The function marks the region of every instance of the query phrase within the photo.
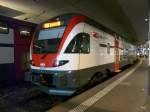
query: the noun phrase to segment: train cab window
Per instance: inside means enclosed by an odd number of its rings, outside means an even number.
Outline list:
[[[4,22],[0,21],[0,33],[3,34],[8,34],[9,30],[8,25]]]
[[[107,43],[107,54],[110,54],[110,43]]]
[[[67,48],[65,52],[68,53],[89,53],[90,51],[90,35],[86,33],[79,33],[79,35],[78,33],[70,43]]]
[[[21,36],[28,37],[32,36],[31,35],[31,28],[22,26],[20,26],[19,31]]]

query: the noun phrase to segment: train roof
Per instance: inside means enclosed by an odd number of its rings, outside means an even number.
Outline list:
[[[52,18],[45,21],[40,24],[42,24],[46,22],[53,21],[53,20],[57,20],[58,17],[60,20],[64,20],[66,22],[64,22],[67,26],[67,22],[68,24],[69,22],[72,18],[76,16],[80,16],[85,17],[85,22],[103,31],[113,36],[116,36],[127,42],[132,43],[130,42],[129,41],[124,39],[120,34],[114,31],[109,28],[108,29],[105,25],[101,24],[93,19],[90,18],[82,14],[78,13],[68,13],[64,14],[61,14]]]
[[[82,16],[86,18],[85,21],[87,23],[99,29],[101,29],[101,30],[114,36],[115,35],[119,35],[119,34],[108,28],[96,21],[82,14],[78,13],[65,13],[67,14],[62,14],[54,17],[50,19],[48,19],[48,20],[41,23],[42,24],[49,21],[57,20],[58,17],[60,20],[64,20],[66,25],[68,23],[69,23],[70,20],[75,16]]]

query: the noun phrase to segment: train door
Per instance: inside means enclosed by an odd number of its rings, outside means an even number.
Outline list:
[[[80,81],[81,83],[80,78],[81,80],[80,76],[81,77],[80,70],[79,66],[80,67],[79,59],[80,61],[79,57],[80,59],[80,40],[82,33],[77,33],[79,34],[75,35],[67,47],[65,51],[65,53],[63,57],[65,57],[69,59],[70,64],[67,68],[67,69],[71,69],[75,70],[74,69],[78,71],[77,74],[78,75],[71,74],[73,75],[69,74],[68,82],[70,85],[71,86],[71,84],[73,84],[72,86],[77,85],[81,86],[79,85],[81,85]],[[71,79],[76,80],[75,83],[77,84],[72,83],[72,82],[72,80],[69,80]]]
[[[90,60],[91,62],[90,51],[90,35],[86,33],[81,33],[80,36],[79,40],[80,38],[80,47],[79,58],[79,62],[80,76],[80,83],[81,85],[87,83],[85,82],[89,79],[90,75],[90,71],[89,73],[88,69],[91,63]]]
[[[16,79],[19,81],[25,80],[24,79],[25,72],[29,69],[28,63],[29,63],[28,59],[29,55],[28,57],[29,53],[29,48],[31,37],[31,30],[30,26],[29,28],[25,26],[19,25],[16,26],[15,35],[15,63],[16,75]]]
[[[90,55],[89,57],[90,53],[90,35],[86,33],[81,33],[80,38],[80,51],[79,66],[80,69],[85,69],[89,67],[90,59]]]
[[[20,51],[21,59],[21,64],[20,62],[21,66],[21,71],[24,72],[21,74],[25,74],[24,73],[25,72],[29,71],[30,68],[29,63],[30,62],[29,55],[29,50],[31,38],[32,33],[32,29],[30,27],[24,26],[19,26],[19,34],[20,38],[19,42],[23,43],[22,44],[18,46],[22,49],[24,49]]]
[[[116,34],[115,39],[115,50],[114,48],[115,52],[115,65],[114,63],[115,72],[119,72],[120,70],[120,61],[119,48],[119,38]]]

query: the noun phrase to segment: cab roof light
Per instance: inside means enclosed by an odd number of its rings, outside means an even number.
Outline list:
[[[45,23],[43,26],[43,28],[50,28],[60,26],[62,25],[62,22],[60,21],[55,21],[57,22],[53,22]]]

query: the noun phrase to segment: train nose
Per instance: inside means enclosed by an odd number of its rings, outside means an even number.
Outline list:
[[[41,54],[34,54],[32,55],[35,65],[35,66],[42,67],[53,67],[53,63],[55,59],[56,61],[57,55],[58,54],[49,54],[46,56],[45,56]],[[44,58],[43,59],[43,57],[44,57]]]

